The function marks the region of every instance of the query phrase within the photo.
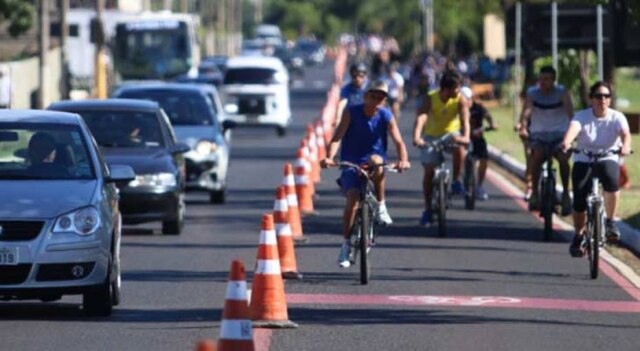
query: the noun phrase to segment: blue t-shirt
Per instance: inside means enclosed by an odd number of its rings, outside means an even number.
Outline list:
[[[388,127],[394,115],[385,107],[381,108],[371,117],[366,116],[364,112],[364,104],[348,107],[350,115],[350,123],[346,133],[342,140],[341,147],[341,160],[358,164],[362,164],[367,162],[372,154],[381,155],[386,163],[387,157],[387,139]]]
[[[349,107],[360,104],[364,104],[364,100],[365,88],[366,84],[363,84],[362,88],[358,88],[351,83],[349,83],[342,87],[340,94],[340,100],[347,98],[347,106]]]

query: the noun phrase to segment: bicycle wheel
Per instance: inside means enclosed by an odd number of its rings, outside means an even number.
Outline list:
[[[351,243],[350,247],[349,260],[352,265],[356,263],[358,257],[359,245],[361,234],[360,235],[361,227],[360,223],[361,221],[361,210],[357,208],[351,231]]]
[[[464,171],[465,200],[465,209],[469,210],[473,210],[475,208],[476,192],[476,188],[475,163],[475,159],[469,152],[465,158]]]
[[[540,209],[544,222],[544,241],[550,241],[552,236],[553,228],[552,226],[553,222],[553,211],[555,200],[555,185],[553,179],[544,179],[542,183],[542,195],[543,193],[542,201],[540,204]]]
[[[437,200],[438,204],[438,233],[440,237],[446,237],[446,220],[447,198],[447,192],[446,186],[445,177],[441,176],[438,179],[438,185],[437,183],[438,190],[437,192],[438,196]]]
[[[604,228],[604,219],[603,221],[604,214],[601,207],[601,203],[594,203],[592,207],[592,213],[589,215],[593,216],[593,226],[592,237],[590,241],[591,248],[590,249],[590,275],[591,279],[597,279],[599,271],[599,258],[600,240],[603,234]]]
[[[360,283],[364,285],[368,284],[370,276],[370,261],[368,251],[369,241],[371,236],[370,232],[373,228],[371,208],[365,204],[362,208],[360,226],[360,238],[358,251],[360,251]]]

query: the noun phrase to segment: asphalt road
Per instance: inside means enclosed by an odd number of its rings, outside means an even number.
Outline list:
[[[640,292],[606,265],[598,281],[589,279],[586,259],[570,259],[565,236],[559,234],[553,242],[542,242],[542,226],[538,219],[523,209],[522,204],[506,184],[494,175],[486,185],[491,200],[479,203],[475,211],[466,211],[458,197],[449,213],[449,236],[438,239],[435,228],[424,229],[417,226],[422,206],[420,187],[421,173],[417,150],[409,147],[413,168],[405,174],[390,174],[388,182],[388,206],[395,223],[384,230],[372,252],[374,266],[371,284],[359,286],[357,268],[339,269],[336,264],[340,238],[342,199],[335,187],[336,170],[324,171],[315,205],[320,215],[304,218],[304,231],[311,241],[296,248],[298,265],[305,279],[286,283],[290,319],[301,326],[296,330],[254,330],[259,350],[316,350],[599,350],[640,350]],[[235,258],[242,259],[251,273],[255,262],[261,214],[273,209],[274,192],[281,179],[284,162],[292,162],[306,124],[319,116],[332,70],[330,66],[311,69],[302,83],[295,83],[292,95],[294,122],[287,136],[279,139],[273,129],[239,129],[234,132],[227,205],[210,206],[204,194],[189,194],[185,232],[179,237],[159,236],[159,226],[145,225],[128,228],[123,239],[123,302],[110,318],[86,319],[78,306],[80,298],[70,297],[54,303],[0,302],[0,350],[189,350],[201,338],[217,338],[230,262]],[[403,135],[408,143],[413,116],[407,109],[401,119]]]

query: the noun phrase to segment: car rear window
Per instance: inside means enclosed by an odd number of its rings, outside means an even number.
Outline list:
[[[165,147],[165,142],[159,120],[156,113],[151,112],[110,110],[110,111],[93,110],[79,111],[77,110],[72,112],[80,114],[90,129],[99,146],[106,147],[142,148],[161,147]]]
[[[120,98],[126,98],[150,100],[158,103],[164,109],[173,126],[188,125],[192,126],[205,125],[214,125],[216,118],[213,103],[207,96],[196,93],[183,92],[172,90],[134,90],[128,91],[126,90],[117,95]]]
[[[265,85],[278,83],[276,70],[263,68],[228,68],[225,73],[224,84],[265,84]]]

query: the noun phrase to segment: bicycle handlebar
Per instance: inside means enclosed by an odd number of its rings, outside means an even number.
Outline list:
[[[585,149],[571,148],[567,150],[567,152],[572,153],[579,154],[583,154],[588,157],[594,159],[596,159],[604,157],[608,155],[614,154],[619,155],[621,151],[621,148],[615,149],[604,150],[594,151],[587,150]],[[630,154],[632,154],[635,152],[631,149]]]
[[[393,163],[389,164],[365,165],[364,167],[348,161],[339,161],[335,163],[337,167],[343,167],[353,168],[362,173],[368,175],[367,170],[371,168],[375,168],[380,167],[384,168],[384,170],[389,172],[398,173],[397,164]]]

